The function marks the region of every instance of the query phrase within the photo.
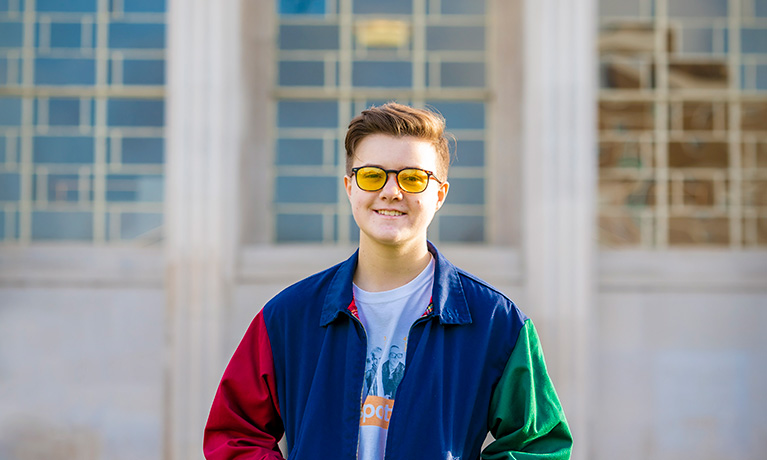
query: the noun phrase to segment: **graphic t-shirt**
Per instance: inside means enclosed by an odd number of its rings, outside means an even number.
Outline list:
[[[359,436],[359,460],[383,460],[389,423],[393,409],[396,390],[404,374],[408,334],[413,322],[423,315],[430,302],[434,276],[434,259],[415,279],[405,285],[385,292],[366,292],[354,285],[353,292],[358,315],[367,333],[366,369],[364,376]]]

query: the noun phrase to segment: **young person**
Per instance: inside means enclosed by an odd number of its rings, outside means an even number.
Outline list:
[[[294,284],[276,296],[255,317],[225,371],[212,406],[204,436],[204,451],[207,459],[283,459],[276,443],[285,433],[289,459],[375,460],[398,459],[568,459],[573,439],[547,370],[533,323],[508,298],[484,282],[450,264],[427,239],[427,227],[448,196],[449,153],[443,117],[429,111],[391,103],[364,111],[350,123],[345,142],[347,157],[344,184],[360,234],[358,250],[348,260]],[[479,454],[488,431],[496,439]]]

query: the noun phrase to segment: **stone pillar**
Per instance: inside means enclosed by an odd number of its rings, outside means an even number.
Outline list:
[[[228,310],[234,279],[234,267],[239,238],[239,168],[242,134],[240,5],[238,0],[170,0],[168,10],[167,54],[165,231],[168,353],[165,395],[164,459],[202,459],[202,437],[204,424],[223,366],[221,331],[223,315]]]
[[[596,150],[597,53],[596,44],[596,0],[530,0],[525,2],[524,20],[523,175],[523,255],[527,308],[538,324],[550,370],[576,439],[573,459],[589,458],[589,381],[592,374],[590,354],[590,331],[594,324],[596,227],[595,218],[597,173]]]

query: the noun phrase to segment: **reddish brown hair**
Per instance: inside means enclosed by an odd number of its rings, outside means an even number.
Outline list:
[[[373,134],[384,134],[396,137],[410,136],[430,142],[434,146],[437,153],[437,178],[442,181],[446,181],[450,160],[450,156],[448,138],[445,132],[445,119],[438,113],[425,109],[419,109],[393,102],[389,102],[383,105],[365,110],[350,122],[345,140],[346,158],[346,173],[350,176],[355,152],[360,142],[366,137]]]

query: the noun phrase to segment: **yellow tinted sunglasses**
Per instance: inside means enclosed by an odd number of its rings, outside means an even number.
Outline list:
[[[434,178],[437,182],[442,183],[431,171],[415,168],[404,168],[400,170],[386,170],[382,168],[374,166],[366,166],[351,169],[357,184],[360,189],[367,191],[378,191],[384,187],[388,179],[390,173],[396,173],[397,183],[401,190],[410,193],[421,193],[428,187],[429,179]]]

